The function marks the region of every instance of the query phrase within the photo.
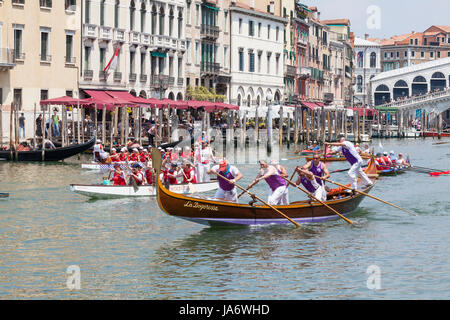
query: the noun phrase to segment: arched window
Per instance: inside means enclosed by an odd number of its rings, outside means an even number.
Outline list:
[[[414,78],[413,81],[413,82],[418,83],[425,83],[427,82],[425,78],[422,76],[418,76]]]
[[[120,0],[116,0],[114,10],[114,26],[115,28],[119,28],[119,14]]]
[[[364,60],[364,54],[361,50],[359,53],[358,51],[357,58],[358,66],[359,68],[363,68]]]
[[[407,81],[401,80],[400,80],[396,82],[394,86],[395,87],[401,87],[405,88],[403,87],[408,87],[407,83],[405,82]]]
[[[183,20],[183,13],[180,9],[178,16],[178,35],[177,33],[178,38],[182,38],[182,34]]]
[[[379,85],[376,89],[375,91],[380,92],[389,92],[389,88],[385,85]]]
[[[360,75],[358,75],[357,78],[357,92],[360,93],[364,90],[362,90],[363,81],[363,77]]]
[[[170,9],[169,14],[169,36],[173,36],[173,30],[174,16],[173,9]]]
[[[164,9],[162,6],[160,10],[159,21],[159,35],[164,35],[164,18],[165,16]]]
[[[157,20],[157,10],[155,5],[153,5],[152,10],[152,21],[151,32],[154,36],[156,34]]]
[[[445,79],[445,75],[441,72],[435,72],[432,76],[431,78],[436,79]]]
[[[376,55],[376,53],[374,52],[372,52],[370,56],[370,67],[372,68],[376,68],[376,62],[377,64],[376,58],[377,60]]]
[[[130,30],[134,30],[135,22],[135,5],[134,0],[132,0],[130,4]]]
[[[105,0],[101,0],[100,5],[100,26],[104,26],[105,9]]]
[[[141,32],[145,32],[146,20],[146,7],[145,2],[142,2],[141,7]]]

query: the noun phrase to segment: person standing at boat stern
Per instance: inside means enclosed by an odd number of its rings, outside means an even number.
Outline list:
[[[207,172],[209,171],[211,162],[217,162],[213,154],[211,149],[206,141],[202,141],[201,147],[197,149],[195,155],[194,159],[196,167],[197,179],[198,183],[206,182],[210,182],[210,178]]]
[[[238,202],[238,196],[236,188],[233,184],[220,177],[222,176],[226,178],[234,183],[238,182],[243,176],[237,167],[231,165],[224,159],[217,165],[207,171],[208,175],[212,173],[217,174],[218,179],[219,187],[215,195],[215,199],[222,199],[235,202]]]
[[[274,165],[269,165],[266,161],[260,160],[260,171],[255,179],[252,184],[255,184],[262,180],[266,181],[269,187],[269,194],[267,202],[271,205],[288,205],[289,203],[288,188],[286,180],[282,179],[283,171],[278,169]]]
[[[331,143],[327,142],[324,144],[338,147],[337,151],[332,151],[331,154],[338,153],[336,152],[341,152],[347,160],[351,165],[351,167],[348,174],[352,182],[351,188],[357,189],[357,184],[358,176],[362,178],[367,186],[373,185],[372,181],[368,177],[364,172],[362,168],[363,160],[355,148],[355,146],[350,141],[346,141],[345,137],[341,137],[338,143]]]

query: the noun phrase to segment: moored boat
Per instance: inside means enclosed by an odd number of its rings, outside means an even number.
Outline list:
[[[0,198],[8,198],[9,197],[9,193],[6,193],[0,192]]]
[[[82,144],[70,145],[70,146],[53,149],[38,150],[28,151],[0,151],[0,160],[12,161],[29,162],[37,162],[60,161],[76,155],[85,151],[89,149],[94,146],[96,138],[95,139],[95,135],[91,140],[87,142]]]
[[[162,211],[169,215],[205,225],[214,226],[228,226],[237,225],[241,226],[273,224],[286,224],[291,222],[283,217],[269,206],[229,202],[192,196],[192,197],[175,193],[165,188],[161,181],[158,181],[157,188],[157,193],[158,203]],[[330,220],[339,219],[338,216],[321,203],[313,201],[306,200],[292,203],[286,206],[274,206],[291,219],[298,223],[315,223]],[[351,194],[343,192],[344,193],[332,196],[330,194],[326,204],[345,216],[354,211],[359,205],[365,196],[359,193]],[[376,168],[373,160],[371,160],[365,172],[372,178],[373,186],[364,187],[360,190],[367,193],[372,189],[376,182]],[[153,156],[155,168],[158,168],[158,161],[155,157],[158,152],[156,151]]]
[[[377,174],[378,174],[382,176],[391,176],[400,174],[404,173],[410,169],[410,167],[404,167],[400,168],[394,167],[396,168],[387,168],[380,170],[377,169]]]
[[[133,186],[123,186],[101,185],[80,185],[72,184],[70,187],[70,191],[87,196],[91,198],[100,199],[122,198],[131,197],[149,197],[156,196],[156,190],[155,186],[150,185],[138,186],[136,191]],[[176,194],[188,194],[212,191],[218,188],[218,181],[211,181],[211,182],[192,184],[184,184],[170,185],[169,190]]]
[[[321,156],[320,161],[325,162],[341,162],[346,161],[348,160],[344,157],[339,157],[341,156],[335,157],[331,156],[326,158],[322,157]],[[360,157],[365,160],[371,159],[370,158],[371,156],[369,155],[364,154]],[[312,161],[313,159],[313,157],[306,157],[306,161]]]

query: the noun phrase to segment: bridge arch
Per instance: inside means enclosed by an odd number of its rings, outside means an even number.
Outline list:
[[[428,84],[426,80],[423,76],[416,76],[413,80],[411,87],[412,95],[412,96],[416,96],[423,95],[428,93]]]
[[[390,101],[391,99],[391,94],[388,86],[383,84],[381,84],[375,89],[374,100],[376,106],[379,105],[381,105]]]
[[[434,72],[430,80],[430,90],[432,91],[439,90],[444,90],[446,86],[446,80],[445,75],[441,72]]]
[[[393,99],[396,100],[399,98],[409,97],[409,87],[406,81],[402,80],[398,80],[395,84],[394,86],[393,93]]]

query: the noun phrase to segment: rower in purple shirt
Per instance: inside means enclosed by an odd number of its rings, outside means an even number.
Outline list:
[[[373,185],[372,181],[367,176],[362,169],[363,160],[357,151],[353,143],[347,140],[343,137],[341,137],[338,143],[330,143],[326,142],[325,145],[335,146],[339,147],[337,150],[330,152],[331,155],[340,152],[342,152],[344,156],[351,165],[351,167],[348,174],[352,182],[351,189],[357,189],[357,184],[358,176],[364,180],[365,184],[363,188],[367,186]]]

